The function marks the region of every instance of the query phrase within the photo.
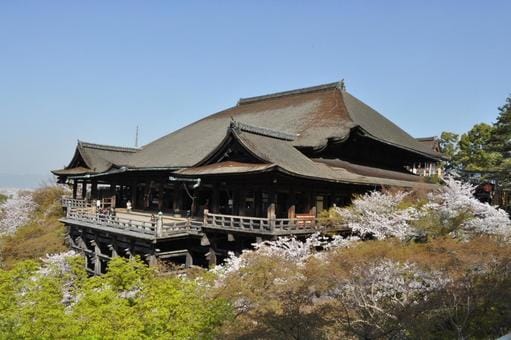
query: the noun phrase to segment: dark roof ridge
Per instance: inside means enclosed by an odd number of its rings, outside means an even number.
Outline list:
[[[296,135],[295,135],[281,131],[271,129],[247,124],[245,123],[238,122],[233,119],[230,124],[230,129],[235,130],[247,132],[263,136],[284,140],[288,141],[292,141],[296,139]]]
[[[438,137],[436,136],[432,136],[428,137],[416,137],[415,139],[419,141],[433,141],[438,140]]]
[[[241,105],[258,101],[269,99],[277,98],[285,96],[292,95],[314,92],[323,90],[337,88],[340,90],[344,90],[344,85],[343,81],[335,82],[308,87],[291,90],[279,92],[272,93],[264,95],[257,96],[244,98],[239,98],[237,105]]]
[[[117,146],[101,144],[91,143],[78,140],[78,145],[82,147],[87,147],[87,148],[104,150],[122,152],[136,152],[141,150],[140,148],[136,148],[126,147]]]

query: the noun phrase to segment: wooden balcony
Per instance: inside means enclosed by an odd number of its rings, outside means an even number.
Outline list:
[[[153,220],[149,214],[118,212],[114,215],[104,214],[96,212],[94,208],[88,207],[86,208],[68,208],[66,216],[60,220],[67,224],[82,226],[105,231],[143,239],[153,240],[180,237],[191,235],[198,235],[201,230],[200,226],[196,223],[191,223],[190,219],[179,218],[175,218],[167,216],[158,216]]]
[[[302,214],[297,214],[295,218],[268,218],[215,214],[205,210],[203,219],[199,220],[188,218],[179,218],[168,215],[155,215],[150,213],[137,211],[128,213],[125,209],[116,209],[115,215],[104,214],[97,212],[95,207],[83,200],[68,198],[62,198],[62,204],[67,208],[66,216],[60,220],[67,224],[81,226],[148,240],[155,240],[189,236],[197,236],[205,234],[209,230],[224,231],[228,233],[234,232],[264,236],[276,236],[310,234],[322,231],[347,231],[347,226],[325,227],[314,215]]]

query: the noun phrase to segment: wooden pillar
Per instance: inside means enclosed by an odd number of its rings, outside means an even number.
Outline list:
[[[295,206],[294,204],[292,205],[288,208],[288,219],[294,219],[296,216]]]
[[[73,180],[73,199],[76,199],[77,197],[78,182],[77,180]]]
[[[209,267],[213,267],[216,266],[217,262],[216,252],[215,251],[213,247],[210,247],[208,252],[207,257],[209,263]]]
[[[132,180],[131,183],[130,190],[131,188],[131,202],[132,208],[134,208],[136,207],[137,199],[137,184],[136,180]]]
[[[262,212],[262,193],[260,190],[256,190],[254,194],[255,196],[254,198],[255,214],[256,217],[264,216],[264,212]]]
[[[146,182],[146,185],[144,186],[143,209],[147,209],[149,206],[149,200],[150,186],[150,182]]]
[[[100,254],[101,256],[101,250],[100,248],[95,240],[92,240],[91,243],[94,249],[94,274],[97,275],[101,275],[101,259]]]
[[[112,208],[115,208],[116,206],[116,188],[117,184],[114,182],[110,184],[110,193],[112,201]]]
[[[164,182],[160,182],[158,186],[158,208],[160,212],[163,208],[164,189]]]
[[[88,268],[89,260],[86,251],[88,248],[85,241],[83,240],[82,236],[78,236],[76,239],[76,244],[80,250],[81,253],[84,258],[85,262],[84,265],[86,269]]]
[[[247,194],[246,190],[241,189],[239,190],[238,199],[238,215],[243,216],[247,216],[246,207],[246,201],[245,203],[246,198],[246,194]]]
[[[153,254],[147,254],[146,256],[148,265],[152,267],[156,266],[157,264],[157,257],[155,253],[151,253]]]
[[[87,195],[86,197],[87,191],[87,183],[84,179],[82,182],[82,199],[86,199]]]
[[[275,228],[276,211],[276,207],[275,203],[271,203],[268,208],[267,211],[267,217],[269,220],[270,230],[273,230],[274,226]]]
[[[220,194],[217,182],[213,184],[212,193],[212,197],[209,209],[212,213],[219,213],[220,195]]]
[[[233,209],[232,215],[239,215],[240,213],[240,189],[238,188],[234,188],[233,191],[232,199],[233,199]]]
[[[98,193],[97,191],[98,187],[97,180],[92,180],[91,183],[91,200],[99,199],[98,198]]]
[[[174,194],[173,207],[174,212],[181,211],[182,209],[182,191],[181,184],[176,183],[174,190]]]
[[[185,267],[188,268],[192,267],[193,265],[193,259],[192,255],[188,252],[187,251],[185,262]]]
[[[114,241],[112,241],[112,243],[108,245],[108,247],[111,252],[111,258],[112,258],[118,257],[117,247]]]
[[[294,219],[296,215],[296,192],[295,194],[294,190],[291,190],[288,196],[288,202],[287,200],[288,210],[288,218],[290,219]]]

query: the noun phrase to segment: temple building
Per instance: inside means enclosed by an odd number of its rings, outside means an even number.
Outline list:
[[[214,263],[229,250],[240,251],[254,242],[282,235],[305,235],[325,228],[318,220],[319,213],[329,207],[347,205],[354,195],[385,187],[428,187],[427,178],[413,173],[419,163],[431,168],[443,158],[440,152],[427,141],[415,139],[382,115],[347,92],[341,82],[306,88],[254,97],[240,99],[235,106],[211,115],[160,138],[140,148],[133,148],[94,144],[79,141],[69,165],[62,169],[53,171],[60,183],[66,183],[73,187],[72,196],[62,200],[68,212],[63,220],[69,228],[70,243],[89,257],[89,270],[98,273],[104,269],[104,262],[113,256],[143,255],[149,263],[168,258],[185,260],[186,265]]]

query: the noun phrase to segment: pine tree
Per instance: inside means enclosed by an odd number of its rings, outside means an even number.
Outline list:
[[[511,185],[511,180],[510,176],[511,170],[511,95],[506,100],[506,104],[499,108],[499,115],[494,125],[494,130],[492,134],[492,137],[489,143],[489,149],[500,154],[500,161],[497,167],[498,172],[497,177],[501,185],[508,187]]]

